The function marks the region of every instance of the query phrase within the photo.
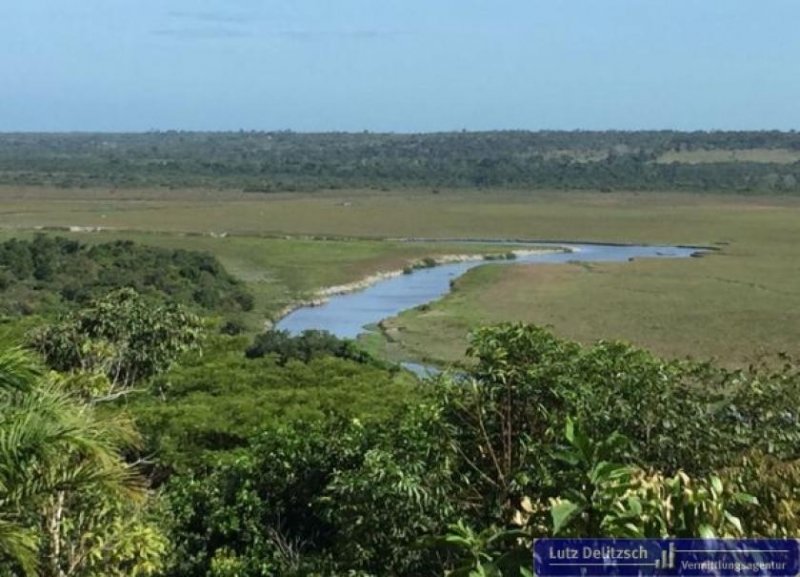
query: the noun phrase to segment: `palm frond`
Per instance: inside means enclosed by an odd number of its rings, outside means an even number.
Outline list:
[[[0,343],[0,391],[17,391],[30,389],[36,381],[41,372],[40,368],[32,356],[22,348],[18,347],[8,347]]]
[[[18,566],[26,576],[33,577],[37,576],[37,564],[38,541],[35,532],[0,517],[0,561],[6,560]]]

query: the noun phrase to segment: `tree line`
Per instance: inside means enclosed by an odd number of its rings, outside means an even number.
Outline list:
[[[51,315],[89,302],[116,289],[127,287],[154,299],[186,305],[193,309],[233,318],[239,313],[251,310],[254,305],[253,297],[241,282],[230,275],[213,255],[197,251],[175,250],[143,245],[130,241],[119,241],[90,244],[62,237],[37,234],[31,239],[13,239],[0,243],[0,314],[11,318],[21,315]]]
[[[65,187],[207,187],[262,192],[362,187],[497,188],[623,190],[670,190],[736,192],[744,194],[775,192],[794,194],[800,191],[800,162],[776,161],[767,155],[760,160],[716,160],[693,163],[680,160],[661,162],[662,155],[671,152],[758,150],[800,152],[800,135],[794,131],[710,132],[648,131],[633,132],[547,131],[536,132],[514,131],[414,134],[253,132],[215,133],[169,131],[133,134],[0,134],[0,183],[46,185]]]

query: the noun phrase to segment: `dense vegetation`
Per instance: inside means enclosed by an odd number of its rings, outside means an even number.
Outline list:
[[[545,535],[676,536],[794,535],[800,527],[797,489],[800,478],[800,369],[788,358],[779,370],[754,367],[740,372],[692,362],[667,362],[628,345],[605,341],[586,348],[532,326],[506,324],[483,329],[473,335],[469,366],[433,379],[389,412],[365,420],[339,412],[335,403],[317,415],[251,420],[232,434],[206,435],[200,443],[188,441],[219,410],[216,426],[240,412],[244,421],[286,385],[304,389],[303,379],[381,381],[382,369],[347,359],[310,355],[295,347],[297,358],[281,359],[279,350],[248,360],[243,337],[216,336],[228,349],[205,366],[198,356],[157,378],[126,406],[144,423],[146,460],[130,421],[96,386],[109,375],[79,366],[46,376],[24,352],[6,346],[0,356],[0,525],[0,573],[49,576],[156,575],[167,577],[259,577],[273,575],[528,575],[530,539]],[[194,392],[207,397],[205,415],[194,405],[182,405]],[[138,358],[149,359],[154,343],[137,340]],[[160,404],[168,411],[161,422],[146,419]],[[182,468],[159,466],[182,452]],[[124,308],[126,300],[110,296],[105,306]],[[131,320],[120,314],[107,320],[125,326]],[[168,329],[175,339],[187,335],[180,326]],[[373,390],[374,404],[386,395]]]
[[[185,305],[208,314],[231,315],[252,309],[253,298],[241,283],[228,274],[215,257],[206,253],[146,246],[127,241],[95,244],[84,244],[74,240],[40,234],[29,240],[12,239],[0,244],[0,315],[52,314],[86,303],[113,290],[126,287],[159,300]]]
[[[184,356],[179,364],[152,380],[145,394],[128,396],[122,405],[133,417],[145,436],[147,444],[142,454],[158,454],[157,473],[159,478],[171,470],[182,470],[226,458],[249,444],[268,424],[275,426],[299,421],[319,421],[334,413],[368,422],[382,421],[398,411],[408,402],[419,397],[413,378],[360,352],[358,360],[336,354],[338,349],[354,350],[353,343],[339,340],[325,334],[319,335],[320,340],[333,344],[332,351],[325,353],[318,347],[313,355],[307,355],[307,337],[287,338],[283,333],[276,333],[284,346],[281,351],[262,355],[254,355],[246,337],[213,336],[204,343],[204,350]],[[260,348],[266,337],[258,336],[254,344]]]
[[[167,575],[343,575],[443,575],[458,569],[477,575],[519,575],[528,565],[531,538],[550,535],[677,536],[794,535],[798,529],[797,486],[800,428],[797,411],[800,378],[795,365],[777,371],[730,372],[705,365],[661,361],[644,351],[614,342],[585,348],[558,339],[536,326],[504,325],[476,332],[471,353],[477,363],[468,372],[444,376],[431,383],[429,399],[379,424],[340,419],[267,428],[238,459],[204,473],[173,478],[168,487],[166,505],[173,520],[171,542],[175,547]]]
[[[247,358],[259,358],[269,355],[274,355],[279,365],[285,365],[289,360],[296,359],[306,363],[316,357],[331,356],[351,360],[362,363],[378,363],[351,341],[339,339],[324,331],[312,330],[307,330],[296,336],[292,336],[286,331],[277,331],[273,330],[261,334],[256,337],[253,343],[245,352]]]
[[[474,331],[465,364],[424,382],[325,332],[311,331],[295,336],[273,330],[253,337],[222,333],[208,318],[242,310],[244,290],[213,258],[197,253],[152,249],[129,243],[84,245],[63,239],[37,238],[0,244],[7,282],[0,295],[8,304],[19,294],[39,298],[43,315],[21,341],[0,343],[0,575],[16,577],[201,577],[474,575],[512,577],[529,575],[531,540],[543,536],[795,536],[800,529],[800,368],[791,357],[737,371],[694,361],[667,361],[618,341],[581,346],[533,325],[501,324]],[[197,299],[197,289],[209,287],[216,300]],[[26,323],[32,318],[15,316],[8,323]]]
[[[229,188],[255,192],[351,187],[514,187],[558,189],[641,190],[665,189],[748,193],[775,191],[794,193],[800,192],[800,135],[795,132],[698,132],[654,131],[632,132],[526,132],[522,131],[424,134],[297,134],[290,132],[191,133],[174,131],[137,134],[0,134],[0,184],[41,184],[68,187],[108,186],[117,187],[176,187],[197,186]],[[708,151],[724,153],[703,156]]]
[[[141,440],[131,421],[122,414],[102,412],[83,385],[93,380],[87,377],[48,375],[22,350],[4,345],[0,351],[0,529],[0,574],[50,577],[151,575],[160,568],[168,546],[165,534],[151,513],[153,502],[145,479],[125,457]]]
[[[64,373],[77,371],[103,375],[109,384],[111,395],[117,390],[123,391],[168,369],[173,361],[182,353],[195,347],[200,338],[202,324],[199,318],[175,304],[162,305],[143,298],[131,288],[112,292],[83,309],[69,313],[57,323],[42,327],[31,334],[31,344],[51,368]]]

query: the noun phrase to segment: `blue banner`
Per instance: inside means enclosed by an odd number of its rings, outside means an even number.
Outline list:
[[[800,549],[796,539],[536,539],[533,546],[534,572],[537,577],[603,577],[610,576],[633,577],[644,576],[731,577],[759,576],[764,577],[796,577],[800,572]]]

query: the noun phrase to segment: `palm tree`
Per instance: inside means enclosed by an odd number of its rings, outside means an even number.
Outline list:
[[[29,354],[21,349],[0,344],[0,574],[5,567],[16,573],[54,577],[78,576],[90,559],[90,544],[76,546],[75,536],[69,531],[103,532],[96,524],[108,521],[108,515],[94,517],[92,508],[103,502],[105,512],[121,504],[141,501],[146,495],[145,487],[133,468],[124,461],[121,452],[136,445],[139,439],[130,421],[118,415],[108,416],[98,411],[96,406],[65,390],[59,377],[43,373]]]

